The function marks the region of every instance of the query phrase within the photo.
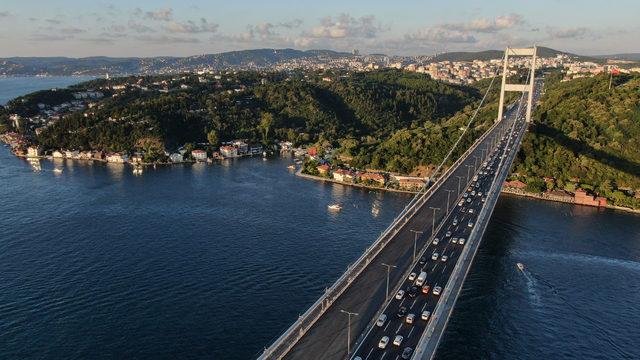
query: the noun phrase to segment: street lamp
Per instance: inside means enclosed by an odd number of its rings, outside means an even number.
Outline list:
[[[477,171],[477,164],[478,156],[474,156],[476,155],[472,156],[474,157],[474,172]]]
[[[357,313],[349,312],[341,309],[340,311],[348,316],[348,326],[347,345],[347,354],[350,354],[350,342],[351,320],[351,316],[358,316],[359,314]]]
[[[457,193],[458,197],[460,195],[460,191],[461,181],[463,177],[464,179],[464,176],[455,176],[457,177],[459,181],[458,182],[458,195]]]
[[[446,191],[448,195],[447,196],[447,214],[449,213],[450,209],[450,196],[451,192],[455,191],[456,190],[445,189],[445,191]]]
[[[467,172],[467,183],[469,182],[470,172],[471,167],[473,167],[473,165],[464,165],[466,166],[468,171]]]
[[[429,208],[433,210],[432,223],[432,236],[434,235],[435,231],[435,219],[436,211],[442,210],[439,208],[431,207]]]
[[[389,280],[390,272],[391,268],[395,268],[398,267],[394,265],[390,265],[383,263],[381,265],[386,267],[387,269],[386,288],[386,297],[388,300],[389,292]]]
[[[414,240],[413,257],[414,262],[416,257],[417,239],[419,234],[423,234],[423,231],[414,230],[410,229],[409,231],[413,232],[414,234]]]

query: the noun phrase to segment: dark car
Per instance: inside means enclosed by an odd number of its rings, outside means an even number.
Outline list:
[[[410,359],[413,352],[413,349],[410,347],[406,347],[403,351],[401,357],[403,359]]]
[[[403,306],[398,310],[397,315],[398,318],[402,318],[402,317],[406,316],[407,312],[407,308]]]
[[[411,286],[407,291],[408,296],[413,298],[414,297],[417,295],[418,291],[418,287],[416,286]]]
[[[425,264],[427,260],[426,257],[421,257],[419,262],[422,266],[423,265]]]

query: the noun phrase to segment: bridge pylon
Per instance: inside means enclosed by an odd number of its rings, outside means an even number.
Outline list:
[[[536,57],[537,47],[534,46],[530,48],[512,48],[508,47],[505,49],[503,71],[502,82],[500,96],[498,115],[497,121],[503,118],[504,98],[505,92],[528,92],[528,99],[526,115],[526,120],[528,124],[531,120],[531,115],[535,77]],[[508,63],[510,55],[512,57],[531,57],[529,83],[525,84],[508,84],[507,81],[508,72],[509,68]]]

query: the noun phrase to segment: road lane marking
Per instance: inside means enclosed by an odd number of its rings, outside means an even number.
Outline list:
[[[403,298],[399,305],[399,308],[403,306],[402,305],[406,299],[406,297],[403,297]]]
[[[372,353],[374,349],[373,347],[369,352],[367,356],[366,355],[365,360],[369,360],[368,359]]]
[[[391,322],[391,320],[390,320],[386,323],[388,324],[384,327],[383,332],[387,332],[386,331]]]
[[[407,336],[407,339],[410,337],[415,327],[412,327],[410,331]]]
[[[424,312],[425,309],[428,303],[429,302],[425,302],[425,303],[422,308],[421,311],[421,313]]]
[[[380,359],[380,360],[384,359],[384,358],[386,355],[386,350],[385,350],[382,355]]]
[[[402,327],[403,323],[401,322],[398,328],[395,333],[395,334],[399,334],[398,333]]]
[[[417,300],[418,299],[415,299],[412,304],[409,308],[410,309],[412,309],[415,304]]]

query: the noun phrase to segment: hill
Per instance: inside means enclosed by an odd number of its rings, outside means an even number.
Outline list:
[[[583,78],[561,83],[558,77],[547,82],[545,95],[535,114],[535,123],[524,139],[515,169],[521,180],[531,185],[532,190],[540,191],[544,188],[574,190],[578,188],[594,191],[606,197],[616,205],[640,208],[640,199],[634,199],[630,194],[640,192],[640,91],[640,75],[618,75],[613,78],[613,86],[609,90],[609,77],[605,73],[592,78]],[[546,184],[541,181],[542,176],[556,179]]]
[[[485,50],[487,51],[471,52],[448,52],[436,55],[432,60],[433,62],[448,61],[464,61],[483,60],[485,61],[493,59],[502,59],[505,50]],[[558,55],[566,55],[583,60],[592,60],[592,58],[552,49],[550,48],[539,46],[537,50],[537,57],[554,57]]]

